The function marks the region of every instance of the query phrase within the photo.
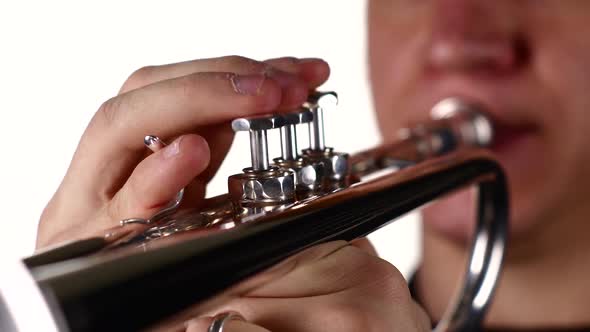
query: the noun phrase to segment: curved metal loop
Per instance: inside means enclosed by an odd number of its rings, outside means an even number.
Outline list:
[[[491,302],[501,271],[502,263],[506,247],[508,230],[508,199],[506,195],[506,181],[504,176],[497,172],[495,182],[488,181],[480,183],[479,190],[478,223],[475,231],[470,254],[463,279],[462,288],[458,290],[453,301],[448,307],[442,319],[433,330],[434,332],[465,331],[478,330],[481,326],[486,310]]]

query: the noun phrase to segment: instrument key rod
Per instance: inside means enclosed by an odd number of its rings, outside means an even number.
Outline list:
[[[297,160],[298,156],[296,126],[294,125],[287,125],[280,128],[281,147],[282,157],[283,160]]]
[[[250,147],[251,153],[252,169],[255,171],[260,171],[269,169],[269,162],[267,140],[267,134],[266,130],[250,130]]]
[[[323,113],[323,109],[320,107],[314,107],[310,109],[313,114],[313,120],[309,124],[309,131],[310,149],[313,151],[323,151],[325,148],[324,125]]]

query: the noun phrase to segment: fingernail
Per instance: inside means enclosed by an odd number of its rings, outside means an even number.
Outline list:
[[[238,93],[246,95],[260,95],[261,88],[265,80],[265,75],[233,75],[231,78],[231,82],[234,90]]]
[[[173,143],[167,146],[163,149],[163,157],[166,159],[171,158],[179,154],[180,152],[180,143],[183,137],[179,137],[181,138],[176,139]]]

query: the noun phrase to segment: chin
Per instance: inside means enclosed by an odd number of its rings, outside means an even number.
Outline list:
[[[475,227],[477,192],[475,188],[468,188],[446,196],[424,207],[422,211],[422,217],[425,232],[440,236],[461,244],[467,244],[472,236]]]
[[[477,188],[473,187],[453,193],[434,202],[424,207],[422,211],[423,224],[425,232],[431,235],[448,240],[462,246],[470,245],[473,235],[477,220]],[[509,221],[510,237],[512,241],[518,240],[523,238],[535,228],[537,218],[531,216],[527,217],[526,211],[531,211],[525,202],[515,202],[511,200],[511,213]],[[518,209],[513,208],[516,203]]]

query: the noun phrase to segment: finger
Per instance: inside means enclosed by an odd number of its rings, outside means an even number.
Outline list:
[[[355,288],[359,285],[373,285],[379,280],[392,281],[391,284],[407,285],[403,275],[391,264],[352,245],[335,246],[333,251],[325,251],[323,256],[304,256],[298,260],[296,268],[285,275],[248,292],[247,297],[292,297],[315,296],[339,292],[345,289]],[[400,287],[394,287],[393,292],[398,291]],[[335,241],[333,245],[340,243]]]
[[[308,85],[312,89],[317,87],[324,83],[329,78],[330,70],[328,63],[321,59],[315,58],[308,58],[300,59],[289,57],[285,57],[281,58],[276,58],[263,61],[281,70],[299,75]]]
[[[171,144],[151,155],[141,162],[135,169],[125,184],[110,203],[111,209],[108,214],[115,222],[129,217],[148,218],[170,202],[181,189],[185,187],[209,165],[210,153],[208,145],[204,138],[193,134],[179,137]]]
[[[147,134],[154,134],[166,140],[179,134],[198,130],[199,126],[218,124],[239,117],[268,112],[277,108],[281,99],[281,91],[276,82],[262,75],[237,76],[232,74],[216,73],[199,73],[157,83],[119,96],[106,103],[92,120],[77,150],[68,175],[64,181],[65,185],[78,186],[83,193],[96,192],[107,197],[112,196],[131,172],[133,168],[142,157],[144,152],[143,137]]]
[[[282,58],[273,60],[272,63],[262,62],[239,56],[228,56],[218,58],[202,59],[159,66],[150,66],[140,69],[131,75],[120,91],[122,93],[154,83],[196,73],[213,72],[225,72],[243,75],[261,74],[273,78],[283,90],[281,106],[285,110],[299,105],[290,102],[299,99],[303,91],[299,89],[293,89],[294,86],[304,86],[310,89],[316,87],[318,81],[324,82],[327,77],[319,76],[325,74],[325,70],[320,70],[328,65],[320,59],[304,59],[301,66],[297,64],[299,60],[295,58]],[[309,80],[304,82],[303,78]]]
[[[214,147],[215,153],[211,155],[210,166],[199,176],[203,181],[207,182],[214,176],[224,160],[231,147],[235,135],[230,125],[226,123],[222,123],[204,127],[199,129],[199,134],[205,138],[209,145]]]
[[[247,322],[239,320],[231,320],[224,324],[223,332],[228,332],[271,332],[270,331],[260,326]],[[213,317],[203,317],[190,320],[186,325],[186,332],[207,332],[209,328],[213,322]]]
[[[418,327],[417,327],[416,331],[431,331],[432,327],[432,323],[430,318],[426,312],[423,307],[414,300],[412,300],[413,307],[414,309],[415,317],[414,321],[417,322]]]
[[[314,246],[286,259],[266,270],[240,283],[234,287],[232,293],[244,296],[251,296],[255,297],[268,295],[273,296],[272,293],[275,289],[280,289],[284,280],[289,280],[285,283],[288,284],[295,279],[291,277],[294,272],[304,266],[307,266],[321,260],[326,257],[341,249],[349,246],[346,241],[333,241]],[[282,293],[279,291],[275,296],[280,297]],[[305,272],[301,274],[298,272],[297,276],[301,275],[305,276]]]
[[[113,143],[117,142],[116,150],[124,149],[129,150],[143,149],[142,142],[136,138],[143,137],[146,132],[151,132],[163,138],[174,136],[181,132],[197,128],[201,126],[217,124],[239,117],[271,112],[281,104],[282,91],[274,77],[262,75],[237,75],[230,73],[198,73],[155,83],[140,89],[134,90],[106,102],[93,119],[87,131],[88,135],[100,136],[99,142],[112,148]],[[304,103],[308,92],[298,83],[291,88],[298,91],[297,100],[289,102],[297,105]]]
[[[119,94],[161,81],[188,75],[200,72],[230,72],[241,75],[256,74],[267,74],[271,68],[273,68],[293,74],[300,74],[304,79],[310,88],[317,86],[327,79],[326,72],[329,76],[329,68],[326,62],[320,59],[299,59],[291,57],[280,58],[262,62],[239,56],[228,56],[208,59],[201,59],[165,65],[144,67],[134,72],[127,80],[122,87]]]
[[[209,165],[204,171],[191,181],[185,190],[182,207],[199,208],[201,203],[206,204],[203,200],[206,194],[206,186],[216,173],[226,156],[233,142],[234,134],[233,130],[225,123],[216,125],[207,126],[200,129],[199,132],[210,145],[214,147],[214,152],[210,157]]]
[[[94,215],[86,216],[82,218],[73,218],[78,211],[77,206],[73,206],[67,210],[70,215],[44,220],[43,225],[43,238],[40,244],[46,245],[49,239],[53,242],[86,236],[103,234],[104,230],[118,225],[118,221],[129,218],[149,218],[166,205],[175,197],[179,190],[186,186],[209,165],[209,149],[206,141],[198,135],[186,135],[180,137],[164,148],[149,156],[138,165],[124,185],[106,205],[92,209]],[[202,184],[202,193],[204,196],[204,184]]]
[[[350,242],[351,245],[356,247],[369,254],[374,256],[378,256],[378,254],[375,248],[372,243],[367,239],[369,238],[359,238],[361,239],[356,239]]]
[[[338,292],[360,281],[358,277],[367,265],[367,254],[343,241],[336,241],[317,246],[307,250],[295,256],[297,266],[281,277],[268,282],[248,292],[247,297],[309,297]],[[376,258],[371,257],[370,262]]]

